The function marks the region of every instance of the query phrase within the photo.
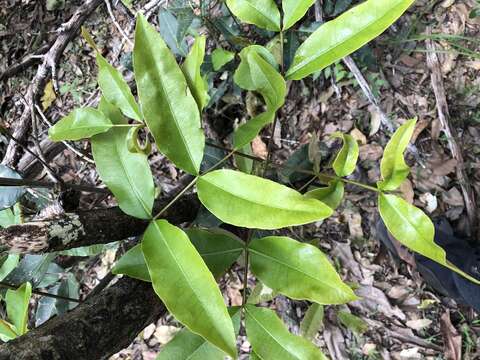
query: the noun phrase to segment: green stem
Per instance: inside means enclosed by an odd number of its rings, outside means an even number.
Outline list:
[[[245,267],[244,271],[243,284],[242,303],[242,307],[246,306],[247,301],[248,279],[249,257],[249,251],[248,247],[252,236],[252,230],[250,229],[249,228],[246,240],[244,246],[245,261],[244,262]]]

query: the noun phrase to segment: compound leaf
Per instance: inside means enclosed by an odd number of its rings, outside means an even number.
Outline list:
[[[266,179],[232,170],[223,169],[211,172],[200,177],[197,183],[198,195],[200,200],[205,207],[218,218],[227,223],[241,227],[264,229],[273,229],[304,224],[324,219],[332,215],[333,210],[318,200],[306,198],[295,190]]]
[[[275,312],[269,309],[256,307],[252,305],[246,305],[245,309],[246,321],[246,330],[248,338],[257,357],[266,360],[308,360],[312,359],[327,360],[324,354],[310,342],[302,337],[291,334],[286,328]]]
[[[357,50],[370,41],[381,34],[403,14],[415,0],[368,0],[356,6],[333,20],[322,25],[298,48],[292,64],[287,73],[287,78],[291,80],[299,80],[332,64]]]
[[[243,22],[250,24],[253,24],[261,28],[272,31],[280,31],[280,13],[274,1],[275,0],[227,0],[227,5],[231,12]]]
[[[155,139],[158,149],[178,167],[192,174],[198,174],[203,156],[205,140],[200,121],[200,115],[197,104],[191,93],[186,80],[174,57],[159,34],[143,15],[139,15],[137,18],[133,59],[134,69],[141,106],[147,125]]]
[[[251,241],[249,249],[252,273],[270,288],[291,298],[301,300],[307,300],[321,304],[341,304],[358,299],[353,292],[342,280],[329,261],[325,254],[316,247],[309,244],[302,243],[287,237],[271,236]]]
[[[165,220],[157,220],[150,223],[144,235],[142,242],[142,248],[154,289],[167,308],[176,318],[193,332],[198,334],[231,356],[236,358],[236,344],[233,326],[224,303],[222,295],[213,276],[185,233]]]

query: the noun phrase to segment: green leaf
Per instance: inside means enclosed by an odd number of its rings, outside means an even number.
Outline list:
[[[309,340],[313,340],[323,325],[324,309],[323,305],[318,304],[314,303],[308,309],[300,325],[300,332],[302,336]]]
[[[11,210],[7,209],[16,204],[20,197],[22,197],[26,190],[26,188],[22,186],[0,186],[0,211],[10,211],[11,215]],[[0,164],[0,177],[12,179],[22,179],[22,176],[7,166]],[[10,213],[3,213],[4,216]]]
[[[355,333],[359,335],[363,334],[364,333],[368,330],[368,324],[362,319],[348,312],[344,311],[340,311],[336,314],[340,322],[346,327]]]
[[[212,60],[213,68],[216,71],[220,70],[223,66],[232,61],[235,57],[235,53],[219,48],[218,48],[214,50],[213,51],[211,55]]]
[[[384,180],[378,182],[378,187],[382,190],[395,190],[401,185],[408,176],[410,169],[404,159],[404,153],[409,143],[415,129],[416,119],[413,119],[408,121],[397,129],[385,149],[381,164],[381,174]]]
[[[340,205],[343,199],[344,195],[344,184],[340,181],[332,180],[327,187],[320,188],[312,190],[306,193],[305,196],[309,198],[313,198],[318,200],[322,202],[334,210]]]
[[[431,219],[419,209],[411,205],[400,197],[381,193],[378,199],[379,212],[389,232],[401,243],[410,249],[454,271],[473,282],[480,285],[480,281],[467,274],[449,262],[446,258],[446,254],[443,248],[437,245],[434,241],[434,233],[435,229]]]
[[[209,343],[201,337],[191,332],[187,329],[183,329],[165,346],[164,346],[155,360],[225,360],[225,353]],[[238,330],[240,326],[240,307],[227,309],[233,321],[236,333],[238,334]]]
[[[6,278],[6,276],[10,273],[15,269],[19,262],[20,256],[17,254],[8,254],[2,264],[0,268],[0,281],[1,281]]]
[[[299,80],[313,73],[323,69],[357,50],[370,41],[381,34],[403,14],[415,0],[368,0],[351,9],[335,19],[320,26],[297,50],[293,63],[287,73],[287,78],[291,80]]]
[[[155,139],[158,149],[164,154],[178,167],[192,174],[198,174],[203,155],[205,141],[200,122],[200,115],[196,102],[189,89],[185,78],[174,57],[168,49],[165,43],[153,26],[149,24],[143,15],[139,15],[137,19],[133,62],[139,97],[143,113],[147,124]]]
[[[198,196],[203,205],[212,213],[221,220],[227,223],[242,227],[270,230],[290,226],[301,225],[315,221],[319,221],[331,216],[332,210],[320,201],[313,199],[309,199],[292,189],[269,180],[227,169],[214,171],[200,177],[197,183]]]
[[[126,252],[116,263],[112,269],[112,273],[118,275],[123,274],[136,279],[148,282],[152,282],[150,276],[144,257],[141,244],[138,244]]]
[[[101,112],[93,108],[87,107],[85,108],[80,108],[73,110],[70,114],[63,118],[52,127],[49,130],[49,136],[52,141],[77,140],[85,138],[89,138],[94,135],[106,132],[113,126],[110,120],[104,116]]]
[[[170,224],[165,220],[158,220],[150,223],[144,235],[142,242],[142,249],[152,281],[154,290],[164,303],[166,307],[176,318],[193,332],[198,334],[231,356],[236,358],[236,344],[233,326],[225,305],[220,291],[213,276],[185,233],[180,229]]]
[[[284,15],[283,20],[283,29],[284,31],[290,28],[306,14],[308,10],[315,2],[315,0],[282,0],[282,6]]]
[[[20,286],[17,290],[7,290],[5,299],[7,306],[7,314],[9,319],[15,327],[19,335],[23,335],[28,331],[27,327],[28,317],[28,307],[32,292],[32,288],[30,283],[26,282]]]
[[[124,115],[138,121],[142,121],[142,116],[138,105],[136,102],[128,85],[119,71],[109,64],[107,60],[98,52],[96,58],[99,67],[98,78],[98,83],[106,100],[120,109]]]
[[[231,12],[243,22],[255,25],[261,28],[272,31],[280,31],[280,13],[274,1],[272,0],[227,0],[226,3]]]
[[[112,192],[118,202],[119,206],[125,213],[138,218],[147,219],[151,218],[151,213],[153,205],[155,192],[153,178],[147,158],[145,154],[129,152],[127,144],[127,136],[129,132],[129,127],[114,127],[106,133],[97,135],[91,139],[92,149],[92,154],[96,164],[96,168],[102,180]],[[112,119],[123,118],[117,109],[102,99],[100,104],[100,108],[105,115]]]
[[[20,224],[22,221],[22,215],[19,203],[17,203],[13,206],[13,210],[10,208],[2,210],[0,210],[0,227],[5,228],[11,225]],[[1,166],[0,168],[0,174],[1,172]]]
[[[353,292],[342,280],[329,261],[326,255],[316,247],[309,244],[302,243],[287,237],[270,236],[252,241],[249,246],[251,269],[255,276],[272,289],[291,298],[299,300],[307,300],[321,304],[342,304],[358,299]]]
[[[243,250],[244,245],[242,241],[232,234],[222,229],[210,229],[192,228],[186,231],[190,240],[204,260],[207,266],[215,278],[219,278],[238,258]],[[120,258],[112,270],[113,274],[124,274],[134,278],[149,282],[151,281],[140,245],[136,245]]]
[[[307,360],[314,359],[327,360],[326,356],[310,342],[303,338],[292,334],[288,331],[282,322],[272,309],[260,308],[248,304],[245,308],[246,322],[246,330],[248,338],[256,355],[262,359],[267,360]]]
[[[357,162],[359,155],[359,147],[357,142],[351,135],[340,133],[335,133],[331,136],[334,137],[341,138],[343,141],[343,145],[341,149],[337,155],[333,163],[333,168],[337,176],[341,177],[345,177],[351,175],[354,171],[356,167]]]
[[[8,322],[2,319],[0,319],[0,340],[4,342],[6,342],[10,340],[15,339],[18,335],[14,326]]]
[[[276,111],[284,104],[286,93],[286,85],[285,81],[281,75],[272,64],[270,57],[274,58],[272,63],[276,63],[274,57],[264,48],[257,45],[253,45],[243,49],[240,53],[241,62],[234,75],[235,82],[242,88],[247,90],[260,92],[266,104],[266,111],[248,121],[237,129],[234,134],[234,144],[236,149],[240,149],[254,139],[265,125],[274,121]],[[268,52],[268,57],[264,55]]]
[[[256,285],[252,292],[248,298],[247,303],[252,304],[258,304],[264,302],[268,302],[274,299],[278,294],[272,289],[267,286],[262,282],[261,281],[257,281]]]
[[[201,66],[204,60],[206,41],[206,36],[200,36],[196,38],[195,42],[185,60],[182,66],[182,70],[192,93],[198,105],[199,111],[201,112],[209,102],[208,85],[206,81],[201,74]]]
[[[179,23],[176,17],[169,11],[164,9],[160,9],[158,16],[159,31],[162,37],[168,46],[174,54],[178,55],[185,56],[187,51],[187,45],[183,37],[184,36],[179,36]]]

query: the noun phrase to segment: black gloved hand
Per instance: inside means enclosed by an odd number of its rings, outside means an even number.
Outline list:
[[[418,270],[427,284],[440,293],[453,299],[460,304],[469,305],[480,313],[480,285],[475,284],[453,271],[421,255],[415,253],[414,257]],[[443,248],[446,252],[448,260],[453,264],[465,272],[474,277],[480,279],[480,248],[471,246],[466,239],[455,236],[451,227],[446,219],[438,219],[434,221],[435,227],[435,243]],[[379,220],[377,224],[377,235],[379,239],[395,257],[399,256],[392,241],[395,241],[388,232],[382,220]]]

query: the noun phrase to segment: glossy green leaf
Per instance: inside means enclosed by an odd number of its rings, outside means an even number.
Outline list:
[[[4,342],[6,342],[10,340],[15,339],[18,335],[14,326],[8,322],[2,319],[0,319],[0,340]]]
[[[147,136],[144,144],[140,143],[139,135],[140,127],[136,126],[131,128],[128,133],[126,138],[127,146],[128,150],[133,153],[138,153],[143,154],[148,156],[152,150],[152,146],[148,136]]]
[[[182,66],[182,70],[191,91],[198,105],[200,113],[209,102],[208,87],[207,81],[201,76],[201,66],[204,61],[206,41],[206,36],[198,36],[196,39]]]
[[[192,228],[186,231],[192,243],[203,259],[215,278],[219,278],[238,258],[243,250],[244,245],[236,236],[222,229],[210,229]],[[124,274],[134,278],[149,282],[151,281],[140,245],[136,245],[120,258],[112,270],[113,274]]]
[[[415,129],[416,119],[413,119],[408,121],[397,129],[388,143],[385,149],[381,163],[381,172],[383,179],[383,181],[378,182],[378,187],[383,190],[395,190],[402,184],[409,174],[410,170],[404,159],[404,153],[409,143]]]
[[[14,215],[9,208],[16,204],[19,199],[23,196],[26,191],[26,187],[20,186],[0,186],[0,211],[4,212],[2,217],[5,217],[7,215]],[[22,179],[22,176],[14,170],[7,166],[0,163],[0,177],[12,179]]]
[[[126,275],[133,278],[148,282],[151,282],[150,274],[149,274],[140,243],[129,250],[117,261],[115,265],[112,269],[112,273],[117,275],[122,274]]]
[[[142,248],[154,289],[167,308],[176,318],[193,332],[198,334],[231,356],[236,358],[236,344],[233,326],[224,303],[222,295],[213,276],[185,233],[180,229],[170,224],[165,220],[158,220],[150,223],[144,235],[142,242]]]
[[[322,25],[298,48],[293,62],[287,73],[287,78],[293,80],[299,80],[332,64],[357,50],[370,41],[381,34],[403,14],[415,0],[368,0],[351,9],[333,20]]]
[[[124,115],[138,121],[142,121],[142,116],[138,105],[136,102],[128,85],[120,72],[111,65],[108,62],[100,53],[97,53],[96,59],[99,67],[98,78],[98,83],[102,91],[102,95],[106,100],[120,109]]]
[[[351,289],[343,282],[333,266],[329,261],[325,254],[316,247],[309,244],[302,243],[287,237],[270,236],[252,241],[249,246],[251,269],[255,276],[272,289],[291,298],[301,300],[307,300],[321,304],[341,304],[358,299]]]
[[[252,346],[253,350],[258,357],[265,360],[276,360],[280,359],[285,360],[328,360],[323,353],[310,342],[302,337],[291,334],[273,310],[263,308],[259,308],[249,304],[245,308],[247,337]]]
[[[331,136],[341,138],[343,142],[343,146],[337,155],[332,165],[335,172],[337,176],[341,177],[345,177],[351,175],[355,170],[359,155],[359,147],[357,142],[351,135],[347,134],[340,133],[336,133]]]
[[[337,316],[338,320],[347,328],[351,330],[353,332],[359,335],[363,334],[364,333],[368,330],[368,324],[362,319],[348,312],[344,311],[338,311]]]
[[[240,149],[254,139],[264,126],[274,121],[276,111],[284,104],[286,93],[286,83],[282,76],[272,64],[270,57],[275,61],[271,54],[264,48],[260,46],[254,45],[243,49],[240,53],[241,62],[234,75],[235,82],[242,88],[246,90],[255,91],[261,94],[266,104],[266,111],[242,124],[234,133],[234,145],[236,149]],[[267,58],[264,53],[269,53]]]
[[[401,243],[410,249],[458,273],[464,277],[475,283],[480,284],[480,281],[467,274],[449,262],[446,258],[446,254],[443,248],[437,245],[434,241],[434,234],[435,228],[430,218],[419,209],[410,204],[398,196],[385,194],[379,194],[378,202],[379,212],[389,232]]]
[[[150,25],[143,15],[139,15],[137,19],[133,60],[135,74],[140,102],[146,122],[155,139],[158,149],[164,154],[178,167],[192,174],[198,174],[203,155],[205,141],[200,122],[200,115],[196,102],[189,89],[185,78],[174,57],[154,27]]]
[[[187,329],[183,329],[165,346],[161,350],[156,359],[157,360],[225,360],[225,353],[209,343],[202,337],[191,332]],[[228,310],[233,322],[236,334],[237,334],[240,326],[240,310],[239,306],[234,308],[229,308]]]
[[[226,3],[231,12],[243,22],[245,23],[252,24],[264,29],[272,31],[280,31],[280,13],[274,1],[275,0],[227,0]]]
[[[96,168],[102,180],[112,192],[118,202],[119,206],[125,213],[138,218],[147,219],[151,218],[151,213],[153,205],[155,192],[153,178],[147,158],[145,154],[129,152],[127,144],[127,135],[129,131],[129,127],[114,127],[106,133],[94,136],[91,140],[92,148],[92,154],[96,164]],[[103,113],[115,122],[122,118],[121,123],[126,123],[120,113],[119,110],[104,100],[102,100],[99,107]]]
[[[324,311],[324,306],[319,304],[313,303],[308,309],[300,325],[300,332],[302,336],[309,340],[313,340],[318,332],[319,332],[323,325]]]
[[[225,65],[233,60],[235,56],[235,53],[219,48],[216,49],[212,51],[211,57],[214,71],[217,71],[221,69]]]
[[[110,120],[99,111],[93,108],[88,107],[84,108],[80,108],[73,110],[70,114],[63,118],[52,127],[49,130],[49,136],[52,141],[77,140],[85,138],[89,138],[94,135],[106,132],[113,126]]]
[[[172,12],[161,8],[158,14],[159,31],[162,37],[172,52],[176,55],[186,56],[187,51],[187,44],[184,38],[185,33],[183,33],[178,20]]]
[[[15,327],[18,334],[21,335],[25,334],[27,332],[28,314],[28,307],[32,292],[32,288],[31,283],[27,282],[23,284],[16,290],[7,290],[5,298],[8,318]]]
[[[344,184],[340,181],[335,180],[330,182],[328,186],[308,191],[305,195],[307,197],[316,199],[322,202],[334,210],[340,205],[343,199],[344,195]]]
[[[19,254],[8,254],[5,259],[1,265],[0,270],[0,281],[1,281],[6,278],[7,275],[13,271],[18,264],[20,258]]]
[[[282,0],[282,6],[284,15],[283,20],[283,30],[287,30],[291,27],[305,15],[310,7],[315,3],[315,0]]]
[[[275,229],[290,226],[301,225],[327,218],[332,214],[332,210],[320,201],[306,198],[295,190],[269,180],[227,169],[214,171],[200,177],[197,183],[198,196],[203,205],[218,218],[227,223],[241,227],[261,229]]]

